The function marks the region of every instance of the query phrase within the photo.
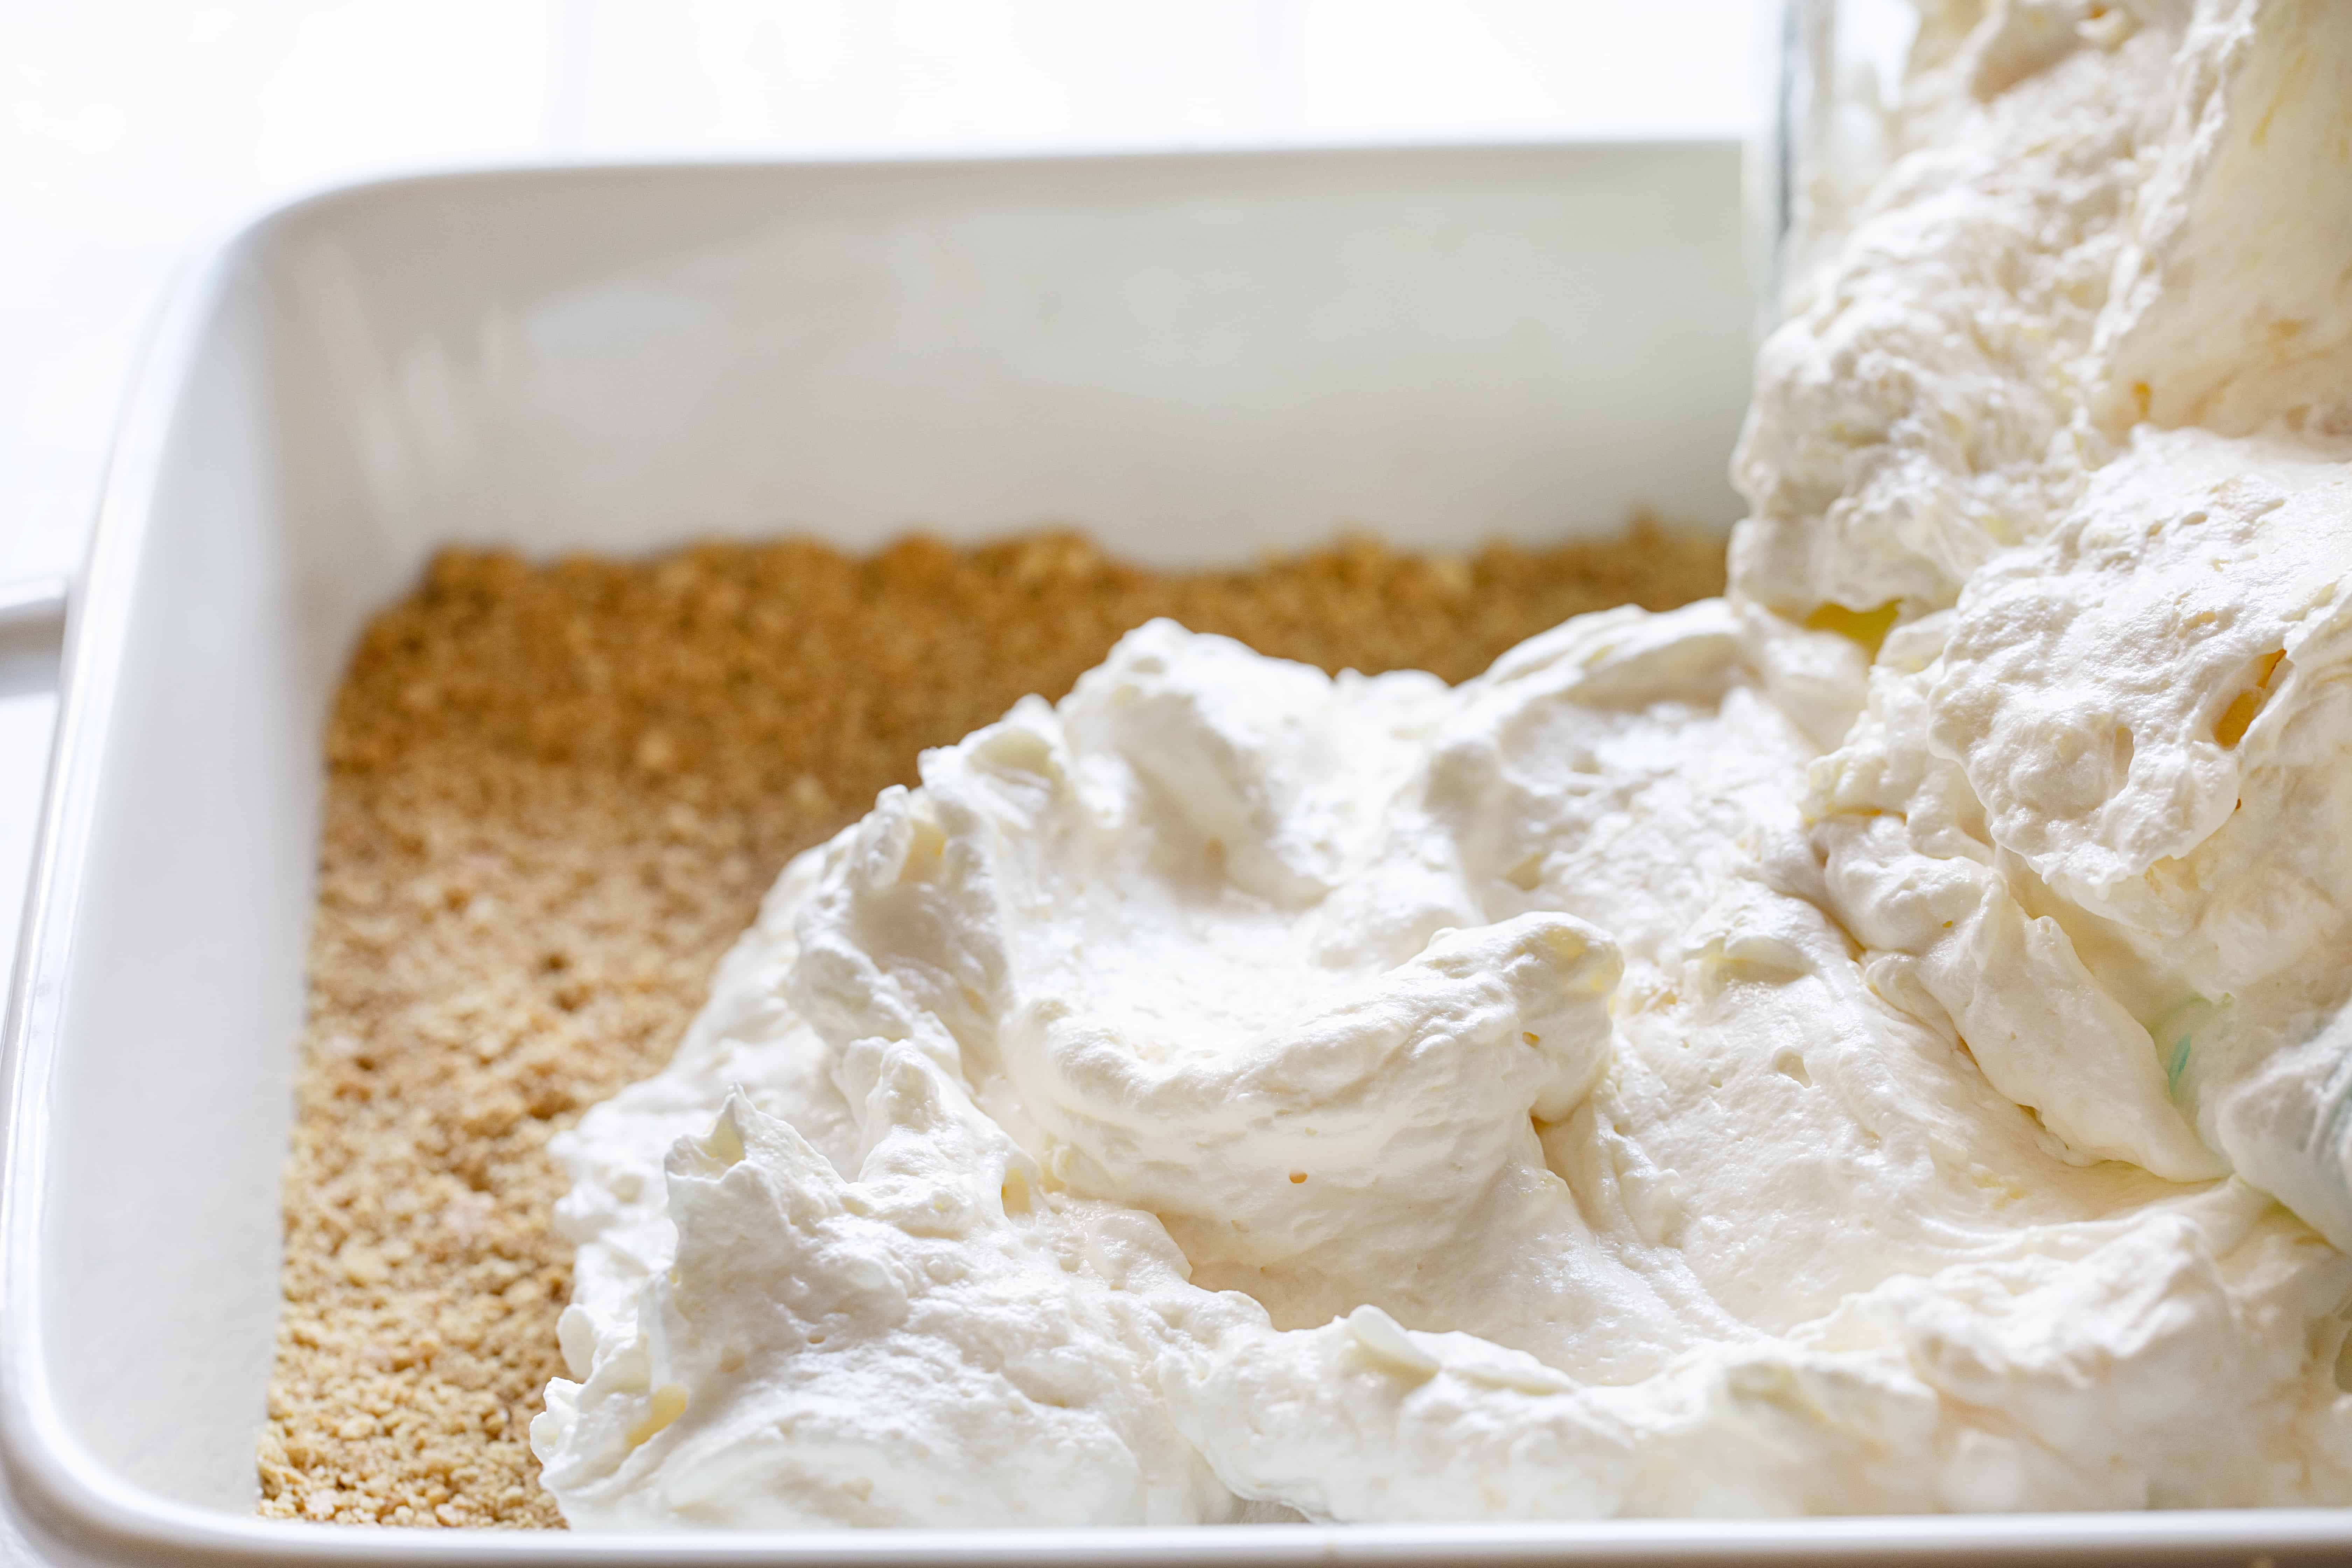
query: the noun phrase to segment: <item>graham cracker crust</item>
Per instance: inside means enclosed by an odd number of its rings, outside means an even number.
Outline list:
[[[918,752],[958,740],[1033,690],[1056,698],[1126,630],[1156,615],[1331,669],[1420,667],[1460,681],[1516,643],[1572,615],[1629,602],[1659,610],[1722,590],[1721,543],[1644,524],[1612,542],[1430,558],[1359,542],[1240,572],[1171,575],[1119,565],[1072,533],[1040,533],[969,552],[915,538],[864,560],[806,542],[702,545],[652,563],[580,558],[533,567],[509,554],[449,552],[363,635],[331,717],[319,895],[284,1205],[283,1311],[258,1461],[263,1516],[400,1525],[562,1527],[526,1442],[546,1381],[562,1371],[554,1324],[569,1289],[570,1251],[549,1225],[564,1181],[546,1145],[587,1106],[660,1066],[704,997],[710,972],[788,857],[855,820],[885,785],[913,783]]]

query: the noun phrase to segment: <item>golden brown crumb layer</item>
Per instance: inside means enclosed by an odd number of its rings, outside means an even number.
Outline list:
[[[369,626],[341,692],[331,727],[321,872],[285,1204],[284,1310],[259,1459],[263,1515],[352,1522],[557,1527],[525,1435],[547,1379],[562,1373],[553,1322],[568,1290],[570,1253],[548,1226],[564,1183],[545,1145],[586,1106],[660,1066],[704,995],[710,970],[788,857],[854,819],[886,784],[913,782],[918,750],[954,741],[1033,690],[1058,697],[1123,631],[1156,615],[1331,669],[1421,667],[1459,681],[1517,641],[1573,614],[1631,601],[1659,609],[1721,590],[1720,545],[1642,529],[1620,542],[1432,560],[1358,543],[1240,573],[1178,576],[1120,567],[1070,534],[1044,534],[965,552],[918,539],[866,560],[805,542],[703,546],[654,563],[576,559],[535,568],[507,555],[450,552],[435,562],[421,590]]]

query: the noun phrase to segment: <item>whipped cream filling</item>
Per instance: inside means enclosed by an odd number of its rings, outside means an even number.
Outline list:
[[[531,1432],[545,1483],[578,1527],[1169,1523],[2259,1504],[2352,1500],[2352,1399],[2339,1386],[2352,1240],[2352,1031],[2333,1022],[2352,986],[2352,9],[2278,0],[1929,5],[1885,170],[1802,307],[1765,346],[1736,469],[1755,512],[1734,534],[1730,595],[1660,616],[1627,609],[1568,621],[1456,689],[1418,673],[1329,678],[1161,621],[1134,631],[1058,705],[1028,699],[784,871],[668,1068],[594,1109],[558,1145],[574,1181],[558,1220],[580,1248],[559,1379]]]

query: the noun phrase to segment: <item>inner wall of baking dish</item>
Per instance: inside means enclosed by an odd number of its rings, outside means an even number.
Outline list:
[[[1226,155],[963,164],[585,171],[413,181],[327,197],[265,223],[233,251],[185,376],[132,581],[93,585],[134,596],[66,994],[47,1226],[49,1339],[60,1415],[93,1455],[138,1486],[221,1510],[247,1510],[277,1309],[278,1199],[316,851],[321,721],[353,636],[444,542],[640,553],[700,536],[807,532],[864,549],[916,526],[965,541],[1051,521],[1083,525],[1114,552],[1162,566],[1234,563],[1364,526],[1402,542],[1446,546],[1613,531],[1637,509],[1720,528],[1736,510],[1722,471],[1745,400],[1747,347],[1735,150],[1696,144]]]

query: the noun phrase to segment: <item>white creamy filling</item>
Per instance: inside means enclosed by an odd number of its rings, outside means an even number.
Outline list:
[[[531,1437],[568,1521],[582,1526],[1191,1522],[1995,1509],[2352,1501],[2352,1398],[2337,1386],[2352,1263],[2313,1229],[2352,1242],[2352,1026],[2330,1023],[2352,989],[2352,10],[2323,0],[1955,1],[1927,5],[1889,165],[1802,310],[1767,344],[1736,470],[1756,510],[1734,536],[1731,595],[1662,616],[1616,610],[1555,627],[1455,689],[1420,674],[1329,678],[1160,622],[1133,632],[1057,706],[1028,699],[784,872],[668,1069],[594,1109],[558,1146],[575,1181],[559,1220],[580,1247],[559,1379]]]

